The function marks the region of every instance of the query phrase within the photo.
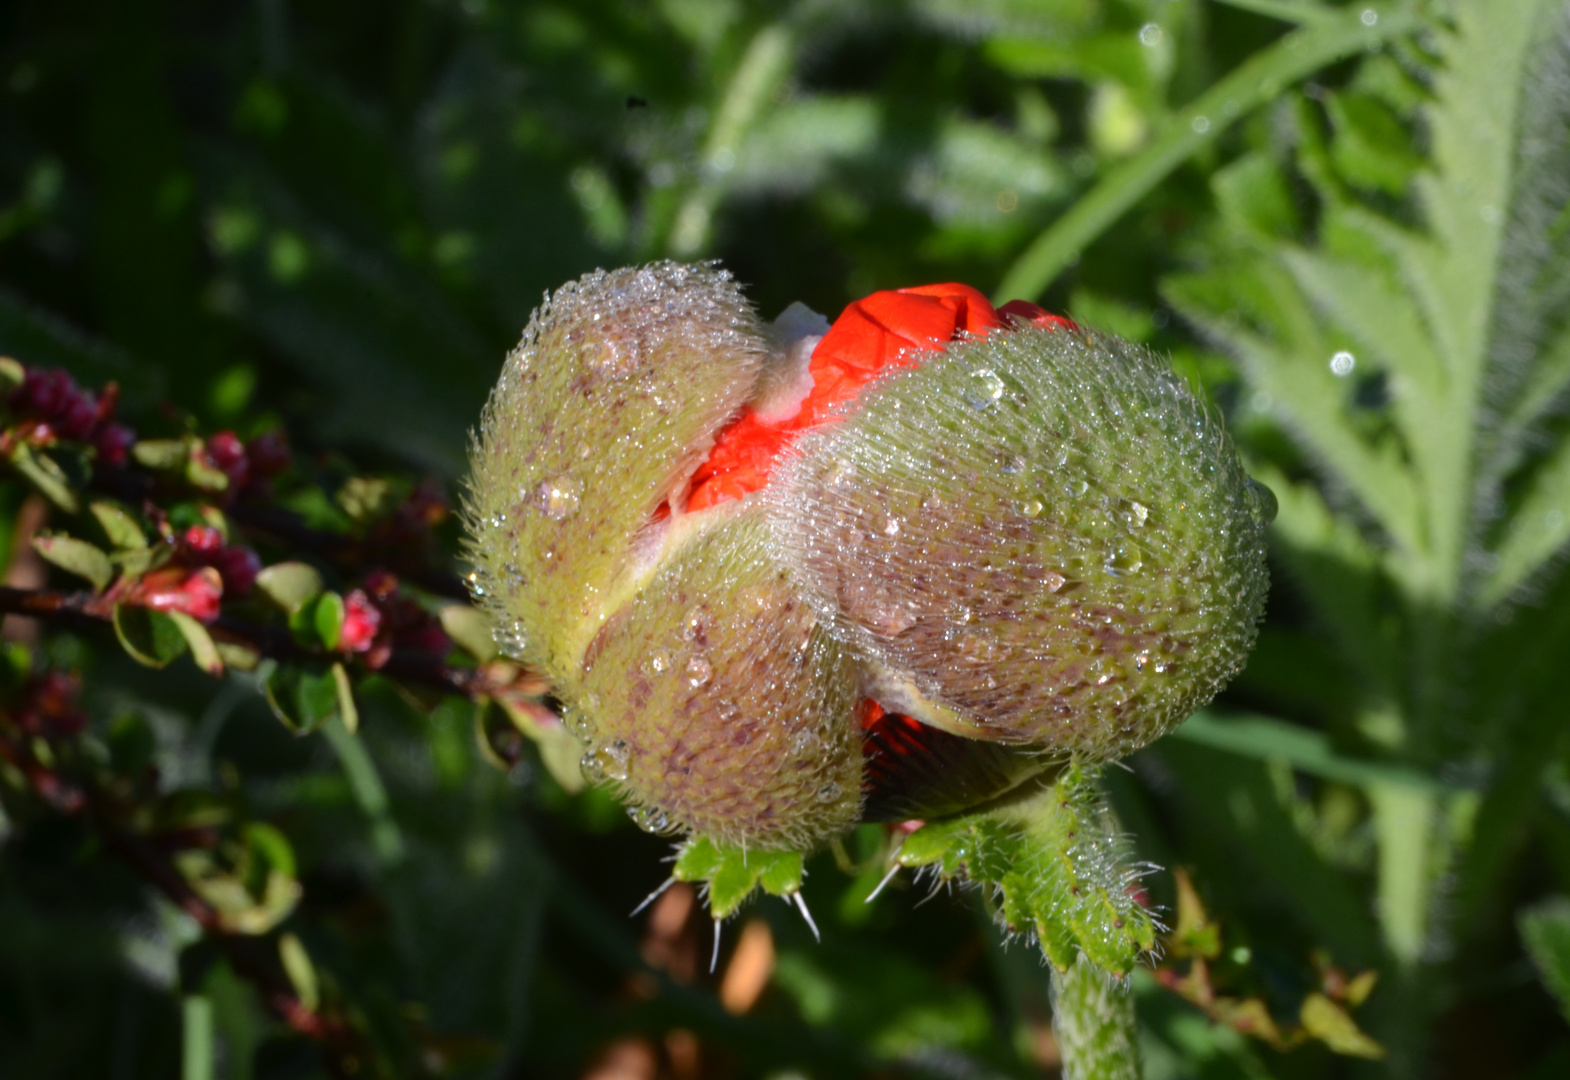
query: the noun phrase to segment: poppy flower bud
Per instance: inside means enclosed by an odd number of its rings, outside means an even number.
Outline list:
[[[870,692],[883,706],[963,736],[1037,747],[1056,757],[1092,761],[1119,758],[1164,733],[1210,699],[1244,664],[1266,596],[1263,535],[1270,494],[1247,478],[1219,422],[1159,358],[1135,345],[1077,328],[1020,327],[959,343],[862,395],[844,422],[815,430],[801,440],[770,486],[771,516],[785,561],[824,620],[865,660]]]
[[[897,820],[953,813],[986,801],[1063,760],[1101,760],[1132,750],[1178,722],[1240,667],[1264,599],[1262,508],[1220,427],[1179,381],[1151,355],[1018,302],[997,310],[976,290],[952,284],[874,294],[850,306],[833,326],[796,305],[771,327],[761,326],[728,276],[711,267],[664,264],[590,275],[546,298],[507,363],[480,423],[465,511],[475,599],[492,614],[501,648],[546,674],[585,750],[584,772],[615,785],[650,831],[685,831],[742,848],[807,849],[864,819]]]

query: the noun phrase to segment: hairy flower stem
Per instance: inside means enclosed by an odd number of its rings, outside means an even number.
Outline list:
[[[1126,983],[1116,980],[1082,956],[1065,974],[1051,968],[1051,983],[1054,1033],[1061,1048],[1064,1080],[1139,1080],[1141,1073],[1137,1044],[1137,1029],[1133,998]]]

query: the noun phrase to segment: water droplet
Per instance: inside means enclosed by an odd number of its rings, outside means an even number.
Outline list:
[[[669,654],[658,651],[649,655],[647,659],[647,670],[654,675],[660,675],[669,670],[671,664]]]
[[[1021,514],[1027,518],[1033,519],[1039,516],[1044,510],[1044,505],[1041,500],[1032,498],[1022,503],[1019,508]]]
[[[836,781],[829,781],[820,787],[817,792],[817,797],[820,802],[830,802],[838,798],[841,792],[841,787]]]
[[[626,781],[629,772],[630,748],[624,740],[617,740],[597,750],[600,767],[605,776],[616,781]]]
[[[1116,576],[1124,574],[1137,573],[1143,566],[1143,553],[1137,545],[1129,543],[1116,545],[1104,564],[1106,571]]]
[[[1048,593],[1057,593],[1068,580],[1065,576],[1055,571],[1048,571],[1043,579],[1043,583]]]
[[[564,711],[563,721],[565,725],[574,736],[585,742],[590,742],[595,732],[593,723],[583,710],[576,708],[569,708]]]
[[[1014,455],[1005,459],[1000,466],[1002,473],[1013,475],[1023,473],[1028,465],[1027,459],[1022,455]]]
[[[792,756],[800,758],[810,757],[822,751],[822,741],[812,729],[801,729],[792,737],[790,751]]]
[[[1141,44],[1147,47],[1154,47],[1160,44],[1164,36],[1162,28],[1157,23],[1147,23],[1141,29],[1138,36]]]
[[[1262,526],[1270,524],[1278,514],[1278,502],[1272,491],[1263,484],[1251,478],[1247,482],[1247,495],[1249,502],[1250,519],[1257,525]]]
[[[1129,522],[1132,527],[1142,527],[1146,522],[1150,512],[1148,507],[1137,501],[1132,501],[1130,507]]]
[[[868,611],[868,621],[873,629],[885,636],[894,637],[909,629],[916,621],[914,614],[904,605],[896,603],[872,604]]]
[[[977,368],[970,372],[973,382],[965,392],[965,399],[970,406],[977,409],[988,409],[1001,400],[1006,388],[1004,381],[990,368]]]
[[[535,500],[545,514],[553,520],[562,520],[572,515],[578,508],[584,489],[584,482],[579,478],[569,474],[541,482],[535,491]]]
[[[1208,117],[1201,115],[1196,115],[1191,122],[1191,127],[1194,132],[1198,134],[1204,134],[1209,131],[1211,125]]]
[[[597,350],[591,345],[585,360],[588,367],[601,377],[611,380],[622,379],[634,373],[639,368],[639,356],[635,337],[630,341],[618,338],[613,331],[601,340]]]
[[[681,635],[684,641],[706,644],[707,621],[701,604],[690,609],[683,621],[681,627]]]
[[[899,519],[894,517],[888,517],[883,522],[881,526],[881,530],[884,535],[891,537],[897,536],[901,529],[901,523]]]
[[[1150,661],[1150,654],[1148,650],[1142,650],[1134,658],[1136,668],[1142,672]]]
[[[857,472],[855,464],[845,459],[835,459],[826,476],[826,483],[832,487],[842,487],[854,481]]]
[[[584,754],[580,761],[580,770],[586,780],[591,784],[598,784],[604,782],[606,778],[598,752],[593,749]]]
[[[710,682],[713,674],[713,668],[709,661],[701,657],[693,657],[686,666],[686,674],[689,685],[695,689],[701,688]]]
[[[1081,478],[1066,480],[1064,484],[1064,491],[1071,498],[1077,498],[1086,494],[1089,489],[1089,484],[1085,479]]]
[[[646,832],[656,834],[664,833],[670,829],[671,825],[668,815],[662,810],[656,807],[628,807],[627,812],[630,819],[641,829]]]
[[[1378,13],[1372,9],[1364,9],[1360,15],[1360,22],[1366,27],[1372,28],[1377,25],[1379,17]]]
[[[1356,364],[1355,355],[1343,349],[1333,354],[1329,362],[1329,368],[1336,377],[1346,377],[1352,373]]]

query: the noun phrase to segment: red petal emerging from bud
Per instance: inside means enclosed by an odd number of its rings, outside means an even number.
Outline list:
[[[916,366],[923,353],[939,350],[957,338],[982,336],[1005,327],[1010,315],[1042,326],[1073,325],[1029,302],[1013,301],[996,311],[981,292],[963,284],[947,283],[876,292],[849,305],[814,349],[808,368],[814,385],[797,414],[782,422],[765,421],[750,407],[721,434],[707,461],[694,474],[688,510],[701,510],[761,489],[768,481],[776,460],[801,432],[832,420],[842,406],[856,398],[867,384],[885,370]]]

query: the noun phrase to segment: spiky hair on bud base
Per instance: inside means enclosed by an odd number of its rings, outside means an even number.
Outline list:
[[[1156,947],[1156,934],[1164,928],[1140,899],[1139,880],[1152,868],[1130,861],[1127,842],[1113,830],[1109,811],[1092,771],[1071,765],[1050,784],[1040,784],[1021,798],[1007,800],[995,807],[924,825],[905,839],[893,858],[896,865],[933,873],[938,882],[961,881],[997,893],[999,920],[1006,932],[1035,942],[1057,970],[1067,971],[1081,954],[1111,975],[1124,976]]]

